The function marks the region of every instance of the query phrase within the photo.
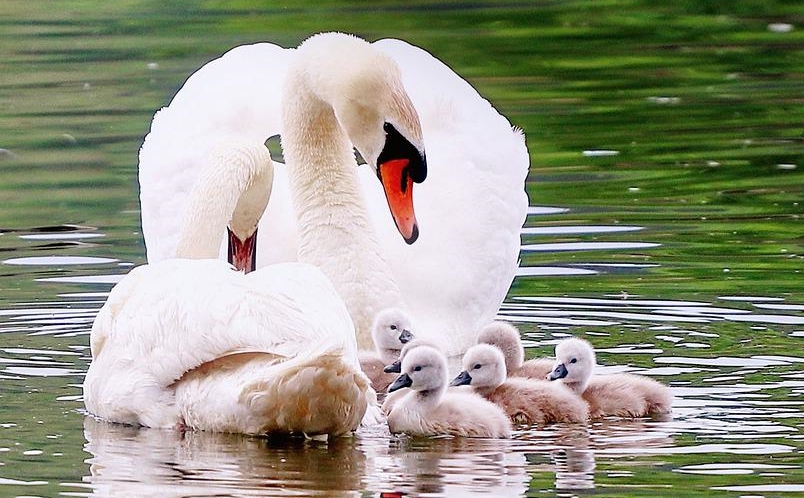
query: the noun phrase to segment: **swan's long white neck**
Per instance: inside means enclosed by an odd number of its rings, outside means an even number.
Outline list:
[[[299,231],[299,260],[316,265],[329,277],[345,302],[354,322],[357,334],[358,346],[364,349],[373,349],[371,327],[375,314],[384,308],[401,305],[401,294],[388,265],[380,253],[380,246],[370,222],[357,175],[357,169],[352,144],[337,119],[331,105],[317,97],[322,93],[311,88],[309,74],[301,70],[289,73],[283,98],[283,126],[282,143]],[[314,79],[320,83],[325,79]]]
[[[224,233],[227,226],[242,240],[253,233],[269,199],[273,178],[273,165],[268,150],[263,146],[255,147],[237,143],[230,143],[210,155],[210,162],[205,165],[189,195],[175,257],[193,259],[216,259],[219,254]]]

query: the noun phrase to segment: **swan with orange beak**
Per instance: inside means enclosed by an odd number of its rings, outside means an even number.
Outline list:
[[[399,69],[392,59],[361,39],[348,35],[330,33],[311,37],[299,46],[285,78],[282,106],[282,144],[299,236],[299,260],[316,265],[329,277],[345,302],[355,324],[359,348],[372,350],[371,326],[378,312],[387,308],[406,308],[401,292],[378,240],[358,177],[354,148],[374,170],[383,188],[390,213],[399,232],[407,244],[415,243],[419,235],[413,200],[414,183],[425,181],[427,171],[421,127],[418,115],[403,86]]]

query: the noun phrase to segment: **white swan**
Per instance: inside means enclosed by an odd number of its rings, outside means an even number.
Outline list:
[[[339,52],[343,35],[329,33],[313,37],[329,52],[316,58],[332,62],[310,82],[313,87],[333,79],[343,80],[367,52],[387,54],[399,69],[385,71],[390,76],[398,74],[421,122],[421,135],[427,155],[427,180],[416,188],[415,207],[421,230],[417,242],[407,246],[394,229],[374,168],[358,168],[359,184],[356,192],[366,204],[370,223],[364,229],[372,227],[408,312],[415,317],[422,334],[441,341],[449,354],[459,354],[473,343],[479,329],[493,319],[514,277],[519,251],[519,233],[526,214],[527,198],[523,187],[529,160],[522,135],[466,82],[430,54],[400,40],[382,40],[371,44],[372,50]],[[171,255],[181,214],[185,209],[186,196],[197,175],[197,164],[215,144],[235,137],[258,145],[281,131],[286,150],[288,129],[282,130],[282,92],[277,83],[303,53],[265,43],[238,47],[202,67],[190,77],[168,107],[158,111],[141,150],[139,167],[143,231],[150,261],[157,261]],[[257,266],[296,259],[298,238],[291,206],[288,171],[278,166],[270,205],[261,223]],[[361,347],[368,348],[370,317],[354,317]],[[348,252],[333,240],[320,248],[322,257],[337,260]],[[366,109],[377,108],[371,99],[383,96],[367,92],[360,95]],[[326,149],[327,143],[314,127],[309,129],[310,137]],[[334,283],[348,303],[352,289]],[[355,258],[368,252],[358,246]],[[333,196],[332,202],[346,202]],[[363,78],[362,70],[354,76]]]
[[[235,271],[225,262],[215,259],[169,259],[135,268],[113,289],[94,322],[90,338],[92,358],[84,383],[84,402],[89,413],[108,421],[162,428],[185,427],[201,430],[255,434],[271,433],[342,434],[356,429],[374,395],[364,374],[360,371],[353,325],[345,307],[328,279],[315,266],[299,263],[280,263],[246,274]],[[233,146],[207,166],[189,204],[194,207],[180,236],[178,257],[206,257],[211,249],[215,256],[230,215],[232,227],[254,227],[269,197],[271,160],[265,147]]]

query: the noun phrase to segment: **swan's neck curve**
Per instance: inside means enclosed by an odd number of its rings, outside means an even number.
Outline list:
[[[304,71],[299,70],[288,74],[283,99],[283,123],[282,144],[299,232],[299,260],[318,266],[330,279],[347,306],[356,328],[358,346],[363,349],[374,349],[371,333],[372,320],[380,310],[390,307],[399,307],[402,303],[401,293],[381,252],[380,246],[371,224],[357,174],[357,167],[352,144],[337,119],[331,105],[316,96]]]
[[[210,155],[210,160],[203,168],[196,183],[190,192],[183,220],[175,257],[191,259],[213,259],[218,258],[224,233],[227,225],[238,239],[244,240],[252,235],[267,205],[273,181],[273,165],[268,150],[263,146],[253,146],[242,144],[228,144]]]

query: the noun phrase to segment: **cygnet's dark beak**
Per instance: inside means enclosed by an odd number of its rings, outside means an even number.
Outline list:
[[[567,377],[568,371],[563,363],[555,367],[553,371],[549,375],[548,373],[547,379],[552,381],[554,380],[561,379]]]
[[[406,374],[402,374],[388,387],[387,392],[390,393],[403,388],[412,386],[412,379]]]
[[[398,339],[400,343],[405,344],[414,338],[413,334],[407,330],[403,329]]]
[[[401,360],[396,360],[396,361],[384,367],[383,371],[386,373],[401,373]]]
[[[472,378],[467,371],[462,371],[450,384],[450,386],[454,386],[469,385],[471,384]]]

